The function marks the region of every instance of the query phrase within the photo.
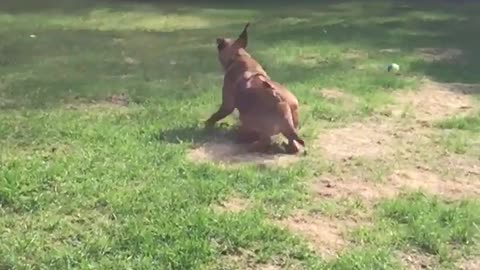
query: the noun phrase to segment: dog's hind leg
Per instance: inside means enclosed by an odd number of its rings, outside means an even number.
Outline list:
[[[294,131],[290,133],[282,133],[288,140],[288,144],[286,145],[286,149],[287,153],[291,154],[295,154],[299,152],[300,150],[296,144],[295,142],[297,142],[303,146],[304,147],[305,147],[305,143],[304,140],[299,137],[296,131]]]
[[[260,138],[258,133],[245,127],[245,126],[243,123],[239,128],[237,132],[237,137],[236,139],[237,143],[251,143],[256,141]]]
[[[291,113],[292,117],[293,125],[296,129],[297,128],[299,127],[298,110],[298,106],[290,106]]]
[[[295,141],[298,142],[304,147],[305,145],[304,141],[297,136],[297,139],[290,139],[289,138],[288,143],[286,146],[286,152],[290,154],[295,154],[299,152],[300,150],[296,144]]]
[[[290,108],[286,103],[282,103],[278,105],[279,109],[282,113],[281,133],[288,139],[288,144],[286,148],[287,152],[293,154],[299,152],[299,148],[295,143],[295,141],[299,143],[304,147],[305,147],[304,141],[298,135],[297,131],[295,127],[292,113]]]

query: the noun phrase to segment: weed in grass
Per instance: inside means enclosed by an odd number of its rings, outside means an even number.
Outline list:
[[[455,117],[443,120],[437,123],[437,127],[444,129],[454,129],[470,131],[475,132],[480,132],[480,113],[478,113],[468,116],[459,117]]]

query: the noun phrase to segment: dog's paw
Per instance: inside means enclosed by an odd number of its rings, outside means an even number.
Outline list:
[[[285,149],[288,154],[298,154],[300,152],[300,148],[299,147],[295,141],[292,141],[294,142],[287,144],[288,143],[284,143],[284,145]]]
[[[206,120],[204,123],[204,128],[207,129],[213,129],[215,125],[215,123],[209,120]]]
[[[225,122],[222,122],[222,124],[221,122],[219,126],[223,128],[229,128],[230,126],[231,125]]]

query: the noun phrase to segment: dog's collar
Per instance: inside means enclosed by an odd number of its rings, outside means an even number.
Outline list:
[[[224,72],[227,73],[228,73],[229,70],[231,66],[232,66],[236,59],[234,58],[230,58],[230,59],[226,64],[224,67]],[[255,76],[259,76],[259,75],[263,76],[268,79],[270,79],[270,77],[265,72],[258,72],[254,73],[250,76],[247,78],[249,79]],[[263,68],[262,69],[263,71]]]
[[[227,70],[230,68],[230,67],[237,59],[238,58],[242,56],[247,56],[251,58],[250,54],[244,50],[239,50],[239,51],[232,55],[229,59],[227,63],[225,64],[224,69]]]

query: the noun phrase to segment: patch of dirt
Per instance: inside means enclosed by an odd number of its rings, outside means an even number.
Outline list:
[[[347,219],[343,220],[316,215],[310,215],[303,213],[298,213],[278,221],[275,223],[279,226],[305,238],[309,243],[313,250],[324,258],[332,258],[344,249],[349,244],[346,240],[346,234],[355,227],[359,226],[358,222],[352,219]]]
[[[76,96],[68,98],[63,101],[67,109],[77,110],[88,109],[93,109],[100,108],[98,109],[127,107],[130,103],[130,99],[128,95],[124,93],[120,93],[122,94],[108,96],[103,100],[94,100]]]
[[[389,182],[396,188],[400,190],[404,189],[417,190],[422,190],[449,198],[455,199],[465,197],[476,197],[480,195],[480,182],[476,181],[458,180],[444,180],[439,176],[431,172],[423,170],[400,170],[394,172],[389,178]]]
[[[457,269],[462,270],[476,270],[480,269],[480,257],[474,257],[462,261],[458,266],[459,268]]]
[[[337,101],[339,101],[345,103],[353,104],[357,101],[356,100],[354,96],[350,95],[339,89],[333,88],[325,88],[320,90],[320,93],[322,97],[328,100]]]
[[[375,183],[356,178],[350,178],[347,180],[337,178],[333,177],[323,177],[323,178],[313,182],[311,186],[311,190],[314,195],[320,198],[337,199],[354,198],[359,199],[366,203],[373,203],[384,197],[393,197],[397,191],[393,187],[379,183]]]
[[[217,266],[221,269],[234,269],[257,270],[278,270],[283,269],[280,267],[275,265],[267,264],[261,264],[255,263],[253,259],[243,258],[245,257],[234,255],[231,255],[227,256],[223,256],[221,260],[221,262],[217,263]]]
[[[106,100],[111,103],[116,105],[123,106],[127,106],[130,102],[128,95],[123,93],[119,95],[113,95],[108,97]]]
[[[451,116],[461,114],[465,114],[469,112],[473,105],[471,99],[467,94],[480,91],[480,85],[471,85],[455,83],[440,83],[425,79],[424,79],[420,88],[418,91],[400,92],[395,95],[400,104],[400,108],[394,108],[393,114],[398,116],[398,114],[402,112],[403,107],[408,106],[412,109],[413,113],[418,121],[428,121],[426,122],[437,120]]]
[[[364,51],[352,49],[348,49],[347,51],[343,53],[343,57],[348,60],[351,60],[364,59],[368,57],[368,53]]]
[[[16,101],[14,99],[10,99],[4,96],[3,93],[0,93],[0,108],[7,108],[15,105]],[[2,84],[1,86],[0,84],[0,90],[1,88]]]
[[[309,19],[299,17],[289,16],[287,17],[281,17],[278,19],[277,19],[276,23],[282,24],[289,25],[289,26],[301,23],[305,23],[309,22]]]
[[[389,108],[392,111],[384,116],[373,117],[363,122],[353,123],[346,127],[326,130],[319,136],[316,145],[320,147],[327,158],[333,161],[329,172],[312,183],[311,190],[315,198],[321,200],[341,200],[353,198],[359,199],[367,205],[367,212],[381,199],[394,197],[406,191],[422,191],[454,200],[467,197],[480,198],[480,162],[471,158],[449,154],[432,139],[437,132],[430,128],[435,121],[472,112],[473,102],[469,94],[480,93],[480,85],[471,85],[455,83],[439,83],[424,78],[420,88],[415,91],[400,91],[394,94],[399,103]],[[323,253],[334,254],[343,248],[346,244],[343,232],[348,225],[337,220],[319,219],[304,215],[287,218],[285,226],[304,235]],[[399,256],[408,269],[431,269],[439,263],[432,257],[416,252],[408,252]],[[372,181],[377,174],[382,181]],[[480,269],[474,261],[473,268],[464,269]],[[408,108],[411,114],[406,114]],[[389,169],[383,171],[384,166]]]
[[[404,191],[423,191],[443,196],[447,198],[456,199],[466,197],[470,197],[474,198],[480,196],[480,181],[456,180],[444,180],[436,174],[425,170],[417,169],[410,169],[406,170],[397,170],[392,173],[385,182],[372,182],[365,179],[351,178],[347,180],[342,179],[337,176],[324,177],[312,184],[312,192],[317,196],[324,198],[342,199],[343,198],[358,198],[368,203],[374,203],[380,199],[385,198],[392,198]]]
[[[413,250],[409,252],[399,252],[398,256],[400,260],[407,270],[419,270],[432,269],[438,264],[433,256],[430,256],[426,254]]]
[[[137,65],[141,62],[136,59],[127,55],[123,50],[121,53],[124,61],[126,64],[133,65]]]
[[[249,201],[245,199],[238,197],[234,196],[214,206],[215,211],[220,212],[229,212],[236,213],[241,212],[245,210],[249,207]]]
[[[445,61],[452,62],[460,60],[463,55],[463,51],[459,49],[455,48],[416,48],[415,53],[421,57],[424,61],[428,62],[432,62]]]
[[[344,128],[332,129],[322,133],[319,137],[317,142],[324,151],[327,156],[332,159],[343,159],[357,157],[368,157],[372,158],[384,155],[388,153],[392,150],[390,146],[392,139],[391,133],[393,132],[389,124],[369,122],[363,123],[358,122]]]
[[[449,155],[439,160],[438,165],[442,168],[447,169],[446,174],[453,174],[464,178],[479,179],[480,177],[480,159],[469,158],[464,156],[458,155]]]
[[[398,104],[389,107],[389,117],[368,119],[364,122],[356,122],[347,127],[342,128],[325,130],[318,138],[316,145],[320,147],[328,158],[334,160],[357,157],[380,158],[389,155],[400,145],[412,145],[426,137],[431,131],[427,128],[435,121],[455,115],[469,114],[474,106],[471,98],[466,94],[480,92],[480,85],[470,85],[454,83],[439,83],[424,79],[419,90],[406,92],[402,91],[395,94]],[[412,113],[415,121],[411,124],[403,120],[408,107]]]
[[[346,94],[342,91],[338,89],[332,88],[321,89],[321,94],[324,98],[334,100],[340,100],[345,98]]]
[[[240,249],[234,254],[230,254],[222,256],[220,260],[216,262],[213,268],[216,269],[234,269],[257,270],[279,270],[283,268],[274,264],[266,263],[259,263],[255,258],[255,254],[251,251],[244,249]]]
[[[329,59],[327,58],[325,58],[315,54],[305,54],[299,56],[299,61],[300,61],[305,64],[315,66],[321,65],[329,63]]]
[[[480,196],[480,182],[476,181],[460,180],[444,180],[436,174],[425,170],[417,169],[406,169],[404,170],[396,170],[387,178],[385,182],[374,182],[366,181],[357,177],[344,178],[336,176],[325,176],[318,180],[313,182],[311,188],[313,194],[321,198],[343,199],[346,198],[357,198],[368,204],[374,204],[379,200],[385,198],[391,198],[399,194],[404,191],[423,191],[453,199],[468,197],[476,197]]]
[[[385,49],[380,49],[379,52],[382,53],[397,53],[401,52],[401,49],[397,48],[383,48]]]
[[[246,150],[246,145],[242,144],[238,144],[231,142],[226,141],[222,142],[208,142],[196,148],[192,149],[188,152],[187,157],[194,162],[212,162],[223,165],[248,164],[246,163],[268,166],[287,166],[300,160],[303,155],[300,153],[295,155],[287,154],[275,154],[253,153],[248,153]]]
[[[135,65],[139,64],[139,61],[131,57],[127,57],[129,56],[125,57],[124,58],[124,62],[130,65]]]

